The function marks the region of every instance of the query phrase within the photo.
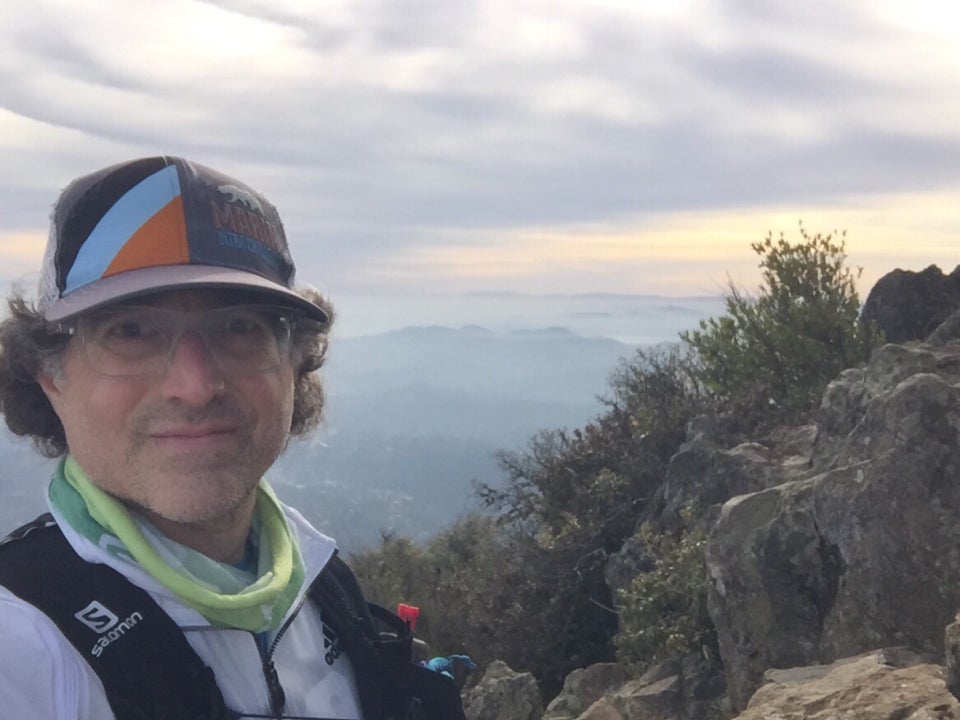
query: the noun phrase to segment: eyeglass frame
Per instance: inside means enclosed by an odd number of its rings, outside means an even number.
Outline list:
[[[198,310],[181,310],[151,305],[120,303],[97,308],[73,318],[58,322],[54,326],[56,333],[77,339],[84,360],[89,368],[97,375],[114,379],[160,377],[168,371],[179,343],[184,333],[188,331],[197,332],[214,362],[223,373],[235,375],[252,375],[266,373],[276,369],[291,357],[295,328],[299,322],[310,322],[303,312],[293,307],[275,303],[245,302]],[[176,320],[165,350],[165,362],[162,369],[133,373],[108,373],[97,367],[88,354],[88,338],[83,331],[83,323],[91,321],[99,315],[112,312],[119,312],[125,310],[142,310],[162,314]],[[278,352],[276,363],[254,370],[245,370],[225,366],[216,342],[211,340],[209,327],[203,324],[203,316],[238,309],[253,309],[263,311],[275,312],[285,330],[282,337],[278,336],[275,328],[271,328],[276,339]],[[200,317],[201,321],[187,322],[189,317]]]

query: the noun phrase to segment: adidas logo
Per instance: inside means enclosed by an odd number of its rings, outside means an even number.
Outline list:
[[[323,636],[323,641],[325,653],[325,662],[329,665],[333,665],[337,658],[342,654],[343,650],[340,640],[336,633],[328,626],[322,622]]]
[[[125,619],[121,621],[118,616],[98,601],[94,600],[81,610],[74,614],[75,618],[92,630],[101,635],[90,651],[92,656],[99,657],[107,647],[137,625],[144,618],[139,611],[135,611]]]

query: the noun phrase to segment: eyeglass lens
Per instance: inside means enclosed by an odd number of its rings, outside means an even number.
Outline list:
[[[166,371],[177,343],[184,332],[190,331],[200,333],[213,357],[223,371],[237,373],[257,373],[274,369],[280,365],[288,353],[291,328],[290,311],[285,308],[263,305],[241,305],[198,311],[182,311],[150,306],[118,306],[83,316],[78,322],[78,333],[87,361],[95,372],[110,376],[160,375]]]

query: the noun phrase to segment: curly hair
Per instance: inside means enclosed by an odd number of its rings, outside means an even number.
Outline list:
[[[0,409],[11,432],[16,435],[30,437],[40,454],[52,458],[62,456],[68,449],[63,425],[36,379],[39,372],[58,373],[63,350],[71,337],[45,319],[32,303],[25,299],[21,291],[14,291],[8,299],[9,316],[0,323]],[[324,391],[317,371],[323,366],[334,316],[332,305],[318,291],[308,289],[299,291],[301,295],[324,310],[329,320],[323,323],[302,318],[294,322],[292,334],[292,352],[295,368],[294,403],[290,429],[290,435],[302,436],[317,426],[321,419],[324,405]]]

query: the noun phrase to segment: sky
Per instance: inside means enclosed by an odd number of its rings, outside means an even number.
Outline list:
[[[298,265],[298,277],[333,296],[471,293],[717,295],[729,279],[748,289],[758,283],[757,258],[749,246],[771,232],[799,241],[799,223],[812,232],[844,232],[849,264],[862,268],[861,295],[891,269],[955,268],[960,247],[960,3],[950,0],[411,0],[4,0],[0,7],[0,282],[35,283],[52,202],[72,178],[125,159],[156,154],[180,154],[239,178],[263,191],[280,209]]]

